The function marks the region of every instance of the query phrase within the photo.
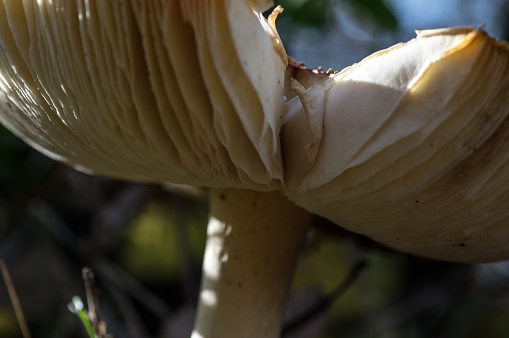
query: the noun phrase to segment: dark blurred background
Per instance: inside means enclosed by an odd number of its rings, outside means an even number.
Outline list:
[[[7,264],[33,337],[85,337],[78,320],[66,307],[75,294],[85,299],[81,270],[86,265],[95,271],[101,311],[114,337],[187,337],[192,322],[198,290],[207,216],[206,192],[199,190],[182,190],[177,187],[130,183],[86,175],[46,158],[0,127],[0,256]],[[319,219],[300,258],[292,288],[288,324],[300,312],[305,312],[323,299],[331,307],[303,317],[296,326],[288,326],[286,337],[300,338],[369,337],[509,337],[509,263],[478,265],[454,264],[420,259],[388,250]],[[280,2],[286,10],[278,19],[278,26],[288,54],[312,67],[341,69],[378,50],[414,37],[414,30],[459,25],[484,26],[491,35],[507,39],[509,35],[509,0],[287,0]],[[0,337],[21,337],[4,281],[0,277]],[[369,263],[352,280],[346,292],[334,292],[360,261]]]

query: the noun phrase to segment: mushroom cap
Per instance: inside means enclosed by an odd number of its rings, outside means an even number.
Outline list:
[[[216,1],[206,4],[201,1],[99,1],[62,3],[50,1],[21,2],[8,0],[0,9],[0,121],[17,135],[44,154],[84,171],[131,180],[164,181],[194,185],[247,188],[261,190],[276,190],[283,175],[279,133],[284,117],[283,84],[287,58],[277,35],[263,17],[253,12],[252,7],[260,9],[265,1]],[[278,86],[267,86],[266,83],[282,83]]]
[[[42,153],[86,171],[123,179],[260,190],[279,190],[300,207],[329,219],[343,227],[368,236],[398,250],[432,258],[471,262],[509,259],[509,161],[509,49],[506,43],[494,40],[481,29],[453,28],[418,32],[417,39],[383,50],[333,76],[289,64],[274,24],[277,11],[266,20],[257,12],[271,4],[267,0],[179,1],[100,1],[59,3],[52,1],[23,2],[8,0],[0,8],[0,122]]]
[[[376,53],[357,64],[344,70],[319,86],[299,89],[309,102],[317,102],[306,112],[305,105],[289,115],[289,121],[283,129],[283,151],[285,167],[296,171],[285,170],[285,192],[290,199],[308,210],[331,220],[336,224],[402,251],[443,260],[475,262],[509,259],[509,119],[509,48],[506,42],[500,42],[490,37],[481,29],[459,27],[418,32],[417,39]],[[299,149],[292,148],[293,139],[299,135],[312,135],[303,116],[317,114],[312,109],[323,110],[323,121],[315,128],[321,133],[319,146],[302,141]],[[312,163],[302,153],[317,148],[312,154]]]

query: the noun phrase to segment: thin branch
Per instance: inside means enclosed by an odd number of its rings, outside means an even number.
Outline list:
[[[135,278],[117,264],[116,263],[103,259],[96,263],[96,268],[98,272],[102,277],[110,280],[115,288],[120,288],[139,302],[159,318],[159,319],[163,320],[167,318],[171,315],[173,310],[169,307],[155,294],[147,288]]]
[[[367,267],[368,264],[364,259],[355,265],[344,280],[326,297],[320,300],[312,306],[304,313],[297,316],[284,325],[282,336],[284,336],[297,329],[302,325],[329,308],[335,300],[345,293],[353,284],[357,279],[361,272]]]
[[[95,285],[95,277],[92,269],[86,267],[82,269],[82,274],[85,286],[88,310],[88,317],[93,327],[95,333],[101,338],[107,337],[106,328],[106,323],[102,319],[99,312],[99,304],[97,298],[97,291]]]
[[[23,313],[18,297],[11,279],[9,271],[4,261],[0,259],[0,269],[8,291],[9,296],[15,312],[16,317],[20,327],[22,334],[23,338],[31,338],[31,336],[26,322]]]

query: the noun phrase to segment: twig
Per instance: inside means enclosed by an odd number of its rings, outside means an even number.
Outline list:
[[[30,338],[31,336],[26,322],[23,313],[19,300],[10,276],[7,266],[3,260],[0,260],[0,267],[2,274],[4,280],[7,288],[10,299],[14,309],[17,320],[24,338]]]
[[[88,310],[88,317],[93,327],[94,331],[98,337],[102,338],[107,337],[106,328],[106,324],[100,316],[99,309],[99,304],[97,298],[97,291],[95,287],[95,279],[93,271],[90,268],[86,267],[82,269],[82,273],[85,286]]]
[[[284,325],[282,332],[282,336],[283,336],[299,328],[303,324],[307,322],[329,308],[335,300],[347,291],[349,287],[353,284],[360,274],[368,264],[364,259],[355,265],[344,280],[326,297],[320,300],[312,306],[304,313],[297,316]]]
[[[138,311],[133,303],[133,300],[129,296],[124,290],[118,288],[113,281],[106,278],[102,283],[105,289],[108,293],[113,299],[117,306],[125,324],[125,334],[132,337],[141,338],[149,337],[149,335],[146,331],[144,327]]]
[[[117,264],[114,263],[105,259],[102,259],[96,263],[96,268],[98,272],[103,278],[108,279],[113,283],[114,288],[120,288],[139,302],[154,314],[160,319],[163,320],[167,318],[171,315],[173,310],[164,303],[160,298],[147,288],[135,278]]]

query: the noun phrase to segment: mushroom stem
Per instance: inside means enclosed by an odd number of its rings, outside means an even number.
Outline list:
[[[310,226],[312,215],[290,202],[278,192],[258,192],[247,190],[221,189],[212,189],[210,193],[211,206],[203,268],[203,275],[197,316],[192,338],[206,338],[255,337],[274,338],[280,336],[282,318],[287,292],[293,273],[296,258]]]

